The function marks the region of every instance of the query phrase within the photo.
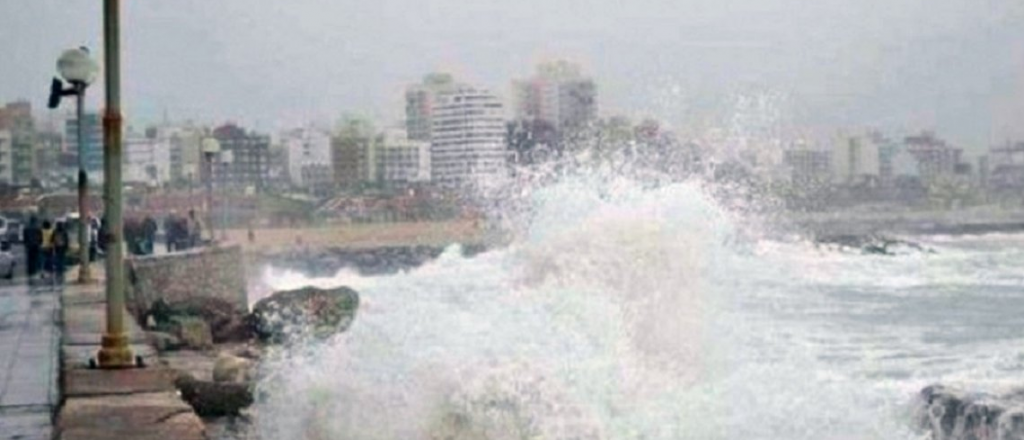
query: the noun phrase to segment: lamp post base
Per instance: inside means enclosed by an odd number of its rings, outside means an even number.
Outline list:
[[[87,268],[82,268],[79,270],[78,277],[76,283],[82,285],[89,285],[94,284],[98,281],[92,276],[91,270]]]
[[[122,333],[120,334],[104,334],[102,337],[101,348],[98,353],[97,357],[99,369],[123,369],[136,367],[135,360],[129,344],[129,339],[127,334]]]

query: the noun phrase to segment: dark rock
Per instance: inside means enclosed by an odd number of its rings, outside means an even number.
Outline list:
[[[181,341],[185,347],[198,350],[206,349],[212,347],[214,341],[208,324],[200,318],[191,316],[175,316],[170,323],[171,333]]]
[[[169,333],[156,331],[147,332],[147,336],[151,344],[160,352],[179,350],[185,346],[181,339],[174,335]]]
[[[244,313],[225,300],[214,298],[207,298],[195,297],[169,304],[162,299],[154,302],[149,313],[155,322],[157,329],[166,329],[175,317],[188,316],[197,317],[208,323],[214,343],[246,341],[252,337],[250,327],[246,321]]]
[[[897,255],[911,253],[934,253],[934,250],[911,241],[889,237],[873,235],[863,235],[842,234],[838,235],[823,235],[815,237],[814,241],[817,247],[842,250],[856,250],[869,255]]]
[[[921,429],[930,433],[932,438],[945,440],[1024,440],[1024,390],[1020,390],[1004,395],[965,392],[940,385],[932,385],[922,390],[916,403],[916,421]]]
[[[254,401],[252,393],[248,384],[234,383],[217,383],[198,380],[190,374],[181,372],[175,380],[175,385],[179,390],[184,401],[190,404],[198,415],[206,417],[211,416],[221,416],[238,415],[241,410],[251,405]]]
[[[249,383],[253,375],[252,371],[255,364],[253,360],[225,352],[221,352],[216,359],[212,374],[214,383]]]
[[[290,341],[304,337],[324,338],[346,330],[354,319],[359,303],[358,293],[348,287],[342,287],[326,290],[313,287],[306,287],[295,290],[278,292],[256,303],[251,316],[254,333],[262,340],[277,343]]]

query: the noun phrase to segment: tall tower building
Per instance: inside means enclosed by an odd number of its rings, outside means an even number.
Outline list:
[[[420,141],[429,141],[432,130],[433,103],[437,95],[444,91],[453,89],[455,84],[450,74],[434,73],[424,77],[423,82],[409,87],[406,92],[406,129],[409,140]]]
[[[554,127],[556,131],[563,135],[585,128],[597,118],[597,89],[592,79],[583,76],[578,65],[565,61],[557,61],[539,65],[534,76],[525,80],[512,82],[515,99],[515,115],[517,119],[532,120],[542,120]]]
[[[431,137],[431,178],[442,185],[452,187],[467,185],[485,185],[503,177],[506,170],[504,114],[501,100],[487,90],[465,85],[459,85],[435,95],[431,111],[432,124]]]

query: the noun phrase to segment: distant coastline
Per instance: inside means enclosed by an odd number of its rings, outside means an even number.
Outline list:
[[[854,210],[817,213],[793,213],[787,222],[800,231],[816,234],[896,234],[919,235],[976,235],[994,233],[1024,233],[1024,209],[1009,209],[994,207],[980,207],[967,209],[944,211],[910,211],[870,212]]]

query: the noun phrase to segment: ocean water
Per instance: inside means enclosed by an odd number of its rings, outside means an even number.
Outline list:
[[[1024,236],[916,237],[936,252],[881,256],[819,249],[799,239],[764,238],[757,219],[720,205],[696,182],[649,187],[623,179],[597,183],[567,180],[525,191],[505,221],[514,225],[511,245],[467,259],[456,245],[424,267],[391,276],[363,277],[347,271],[321,280],[268,269],[263,281],[274,288],[347,285],[361,292],[362,306],[351,330],[323,343],[293,348],[269,357],[264,363],[252,428],[260,439],[284,439],[915,439],[926,438],[912,425],[911,401],[920,388],[935,382],[957,383],[981,390],[1011,386],[1024,380]]]

